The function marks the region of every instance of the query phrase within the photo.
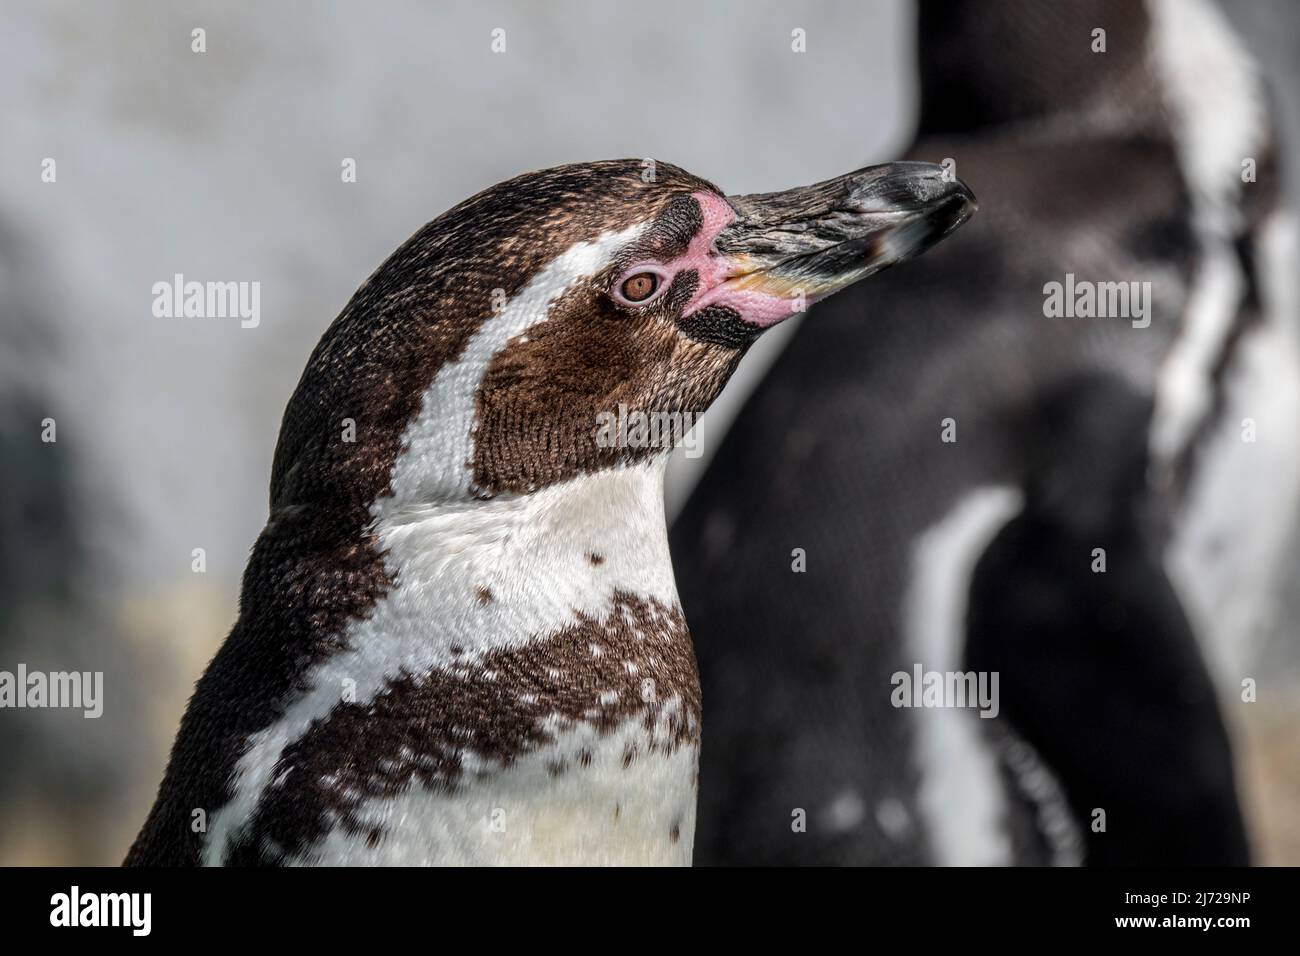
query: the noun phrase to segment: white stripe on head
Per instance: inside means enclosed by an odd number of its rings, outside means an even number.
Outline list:
[[[402,449],[392,473],[390,494],[377,499],[370,509],[377,522],[392,519],[406,507],[464,499],[470,496],[477,392],[487,368],[512,339],[548,319],[551,307],[566,291],[603,269],[615,254],[647,228],[644,222],[618,232],[608,231],[592,241],[579,241],[540,270],[519,293],[481,325],[458,358],[442,365],[424,395],[419,413],[404,432]]]

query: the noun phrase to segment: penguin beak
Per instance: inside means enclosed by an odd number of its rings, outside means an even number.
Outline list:
[[[752,307],[741,310],[747,321],[765,327],[884,268],[924,252],[969,219],[978,206],[971,190],[939,165],[920,162],[898,162],[869,167],[810,186],[780,192],[726,197],[738,216],[716,237],[715,250],[731,261],[726,297],[746,301]]]

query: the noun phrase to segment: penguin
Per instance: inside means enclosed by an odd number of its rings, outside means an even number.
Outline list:
[[[197,685],[180,727],[155,804],[126,859],[127,865],[686,864],[692,860],[701,701],[694,653],[673,578],[662,499],[663,467],[681,427],[645,442],[642,427],[606,428],[611,410],[669,416],[679,427],[707,408],[756,337],[797,310],[933,245],[973,214],[971,190],[932,163],[889,163],[786,192],[727,197],[711,184],[667,163],[625,160],[563,166],[518,176],[468,199],[419,230],[362,285],[314,349],[285,411],[271,474],[269,515],[244,572],[238,621]]]
[[[1266,244],[1280,220],[1278,174],[1262,81],[1226,21],[1208,4],[1096,2],[1065,4],[919,4],[920,130],[906,156],[943,163],[975,186],[985,211],[956,243],[815,309],[748,400],[675,523],[671,541],[684,610],[692,621],[711,726],[703,751],[697,862],[708,864],[1021,864],[1242,862],[1247,851],[1225,716],[1214,697],[1246,676],[1217,653],[1240,633],[1206,595],[1260,593],[1277,550],[1237,561],[1259,534],[1294,526],[1296,479],[1283,440],[1251,447],[1235,433],[1246,415],[1287,422],[1297,369],[1293,319],[1267,308]],[[899,706],[893,680],[914,671],[966,675],[976,665],[1004,678],[998,708]],[[1137,290],[1128,308],[1106,316],[1051,303],[1077,280]],[[1114,551],[1104,580],[1080,579],[1110,537]],[[1121,736],[1095,712],[1150,716]],[[1036,443],[1043,421],[1058,421],[1071,438]],[[1168,824],[1135,836],[1168,809]],[[1194,827],[1185,797],[1201,799]],[[1077,417],[1043,415],[1078,404]],[[1044,496],[1063,479],[1069,497]]]

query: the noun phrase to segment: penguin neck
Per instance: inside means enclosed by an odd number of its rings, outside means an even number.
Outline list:
[[[477,621],[475,627],[437,627],[437,633],[454,634],[446,649],[450,657],[522,643],[562,630],[579,617],[599,619],[608,614],[620,596],[630,596],[674,609],[679,607],[668,548],[663,498],[664,457],[638,465],[606,469],[523,494],[500,495],[493,498],[422,502],[385,498],[375,503],[373,528],[400,601],[417,614],[440,620]]]
[[[220,862],[233,835],[258,824],[258,806],[277,784],[287,753],[318,754],[328,773],[394,774],[460,780],[469,769],[520,768],[505,786],[519,788],[521,820],[533,813],[558,835],[588,825],[585,816],[568,828],[554,811],[598,804],[602,821],[619,819],[603,803],[637,792],[670,815],[646,810],[657,841],[689,859],[694,799],[694,756],[699,724],[699,688],[693,653],[680,611],[668,551],[662,494],[664,462],[660,460],[582,475],[526,494],[455,498],[400,497],[391,491],[373,503],[367,551],[382,555],[386,585],[365,612],[351,617],[336,640],[295,676],[287,705],[248,739],[236,765],[232,796],[210,823],[204,859]],[[455,798],[413,790],[386,816],[416,833],[387,846],[419,848],[432,830],[460,811]],[[372,747],[343,753],[344,764],[334,764],[331,721],[368,720],[382,708]],[[575,764],[597,776],[574,774],[558,799],[535,784]],[[678,754],[667,764],[643,761],[628,776],[629,759],[652,752]],[[322,834],[313,829],[297,849],[313,848]],[[350,844],[338,852],[355,861],[360,850]],[[654,848],[647,831],[634,846]],[[434,706],[445,720],[426,719]]]

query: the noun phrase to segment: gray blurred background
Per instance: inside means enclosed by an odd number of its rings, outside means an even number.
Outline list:
[[[249,548],[265,519],[269,468],[281,412],[313,344],[369,272],[415,229],[462,198],[521,171],[567,162],[634,155],[672,161],[734,193],[789,187],[894,156],[909,140],[915,113],[913,10],[901,0],[695,2],[415,3],[4,2],[0,6],[0,643],[0,668],[104,670],[107,699],[99,721],[54,711],[0,711],[0,863],[118,863],[144,817],[193,682],[235,618],[238,581]],[[1294,824],[1300,765],[1288,724],[1245,756],[1250,797],[1279,835],[1264,861],[1300,860]],[[154,318],[151,287],[176,273],[197,280],[261,282],[261,325],[242,329],[238,319]],[[1279,89],[1295,130],[1300,19],[1288,3],[1225,5],[1268,64],[1288,69]],[[715,448],[730,413],[784,339],[769,336],[699,430],[705,452]],[[686,495],[699,461],[673,463],[670,508]],[[57,421],[57,443],[39,441],[45,418]],[[356,159],[357,182],[341,181],[343,159]],[[194,28],[206,30],[206,53],[191,52]],[[44,159],[56,160],[57,182],[41,182]],[[806,53],[790,49],[795,29],[806,30]],[[505,29],[505,53],[490,49],[495,28]],[[205,549],[206,573],[191,570],[196,548]]]

